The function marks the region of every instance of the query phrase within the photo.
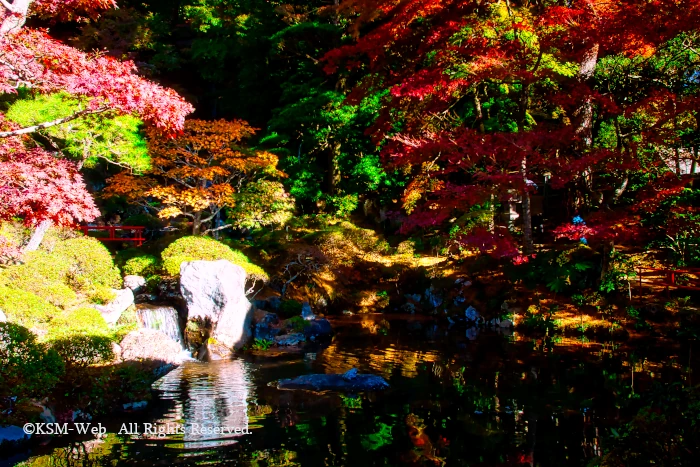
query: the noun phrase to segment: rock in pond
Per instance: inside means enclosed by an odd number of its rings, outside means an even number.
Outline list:
[[[108,324],[113,325],[118,321],[123,312],[127,310],[134,302],[134,295],[131,289],[127,288],[120,290],[112,289],[116,296],[111,302],[106,305],[91,305],[100,312]]]
[[[275,337],[274,339],[276,344],[279,346],[296,346],[302,344],[306,342],[306,338],[304,334],[298,333],[294,333]]]
[[[188,310],[188,320],[197,320],[211,323],[212,327],[211,337],[218,343],[229,348],[242,348],[251,337],[251,323],[253,308],[245,295],[246,273],[244,269],[225,260],[216,261],[198,261],[182,262],[180,276],[180,288]]]
[[[350,392],[380,390],[387,389],[390,385],[382,377],[370,374],[362,374],[358,373],[357,369],[354,368],[343,374],[315,374],[305,375],[290,379],[284,379],[277,381],[276,386],[281,389],[299,389],[345,391]]]
[[[143,360],[158,361],[173,364],[180,364],[187,359],[180,345],[165,334],[156,330],[146,328],[142,328],[128,333],[120,343],[121,351],[121,359],[125,361],[139,361]]]
[[[308,301],[306,301],[302,304],[301,315],[304,320],[312,320],[316,319],[316,315],[314,314],[310,305]]]
[[[309,321],[307,326],[305,326],[304,331],[305,337],[313,340],[327,338],[331,336],[333,331],[330,323],[327,319],[323,318],[316,318],[316,319]]]

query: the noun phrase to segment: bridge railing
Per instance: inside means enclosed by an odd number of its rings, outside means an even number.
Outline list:
[[[86,236],[89,232],[100,231],[107,231],[110,236],[106,237],[96,236],[97,240],[106,241],[135,242],[137,246],[141,246],[145,240],[144,233],[145,227],[141,226],[109,225],[111,226],[92,226],[89,225],[85,226],[81,226],[80,229]],[[117,235],[118,230],[120,232],[128,232],[128,236],[123,236],[123,234]]]

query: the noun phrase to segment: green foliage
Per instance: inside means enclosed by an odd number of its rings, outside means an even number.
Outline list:
[[[283,300],[280,305],[278,312],[279,316],[285,319],[289,318],[300,317],[302,309],[302,304],[295,300]]]
[[[552,251],[542,252],[525,264],[518,266],[508,266],[507,270],[511,280],[523,280],[526,286],[533,288],[539,285],[546,285],[549,290],[556,293],[565,292],[578,292],[593,286],[599,273],[596,269],[596,253],[588,247],[580,246],[562,252]]]
[[[235,202],[234,207],[226,211],[228,219],[237,228],[259,228],[263,226],[280,226],[285,224],[293,215],[295,208],[295,199],[287,194],[282,183],[268,180],[259,180],[247,184],[239,191],[233,195]]]
[[[311,325],[310,322],[298,315],[297,315],[287,319],[286,326],[291,329],[295,332],[302,332]],[[299,313],[301,313],[301,307],[299,307]],[[292,301],[286,301],[289,302],[294,302]],[[292,307],[295,309],[297,307]]]
[[[102,335],[82,334],[69,334],[57,338],[50,342],[51,349],[57,352],[68,368],[79,368],[102,362],[106,362],[111,361],[114,357],[112,346],[113,342],[109,336]]]
[[[58,337],[78,333],[87,333],[93,335],[102,335],[107,336],[110,331],[108,325],[99,311],[94,308],[88,307],[82,307],[70,311],[66,311],[54,317],[50,324],[49,335],[49,339],[54,339]]]
[[[604,293],[610,293],[618,291],[627,291],[630,286],[630,282],[632,278],[636,277],[636,273],[634,267],[634,261],[627,255],[615,250],[610,252],[608,268],[603,277],[599,286],[599,290]]]
[[[605,450],[599,465],[606,466],[626,465],[631,466],[654,465],[695,465],[700,451],[700,387],[694,386],[684,387],[680,384],[662,385],[657,383],[652,389],[651,394],[644,406],[640,408],[634,418],[619,429],[611,429],[608,442],[604,444]]]
[[[158,258],[152,255],[142,255],[128,259],[124,264],[122,271],[124,275],[128,275],[149,276],[153,274],[158,270],[159,264]]]
[[[255,338],[253,344],[252,342],[251,348],[254,350],[267,350],[272,346],[274,342],[272,340],[257,338]]]
[[[524,323],[530,330],[535,331],[544,332],[550,336],[556,332],[559,327],[557,321],[552,318],[558,309],[556,306],[546,309],[536,306],[530,306],[526,311],[524,317]]]
[[[100,159],[128,166],[137,172],[143,172],[151,166],[145,139],[142,130],[143,123],[138,119],[130,115],[117,116],[110,113],[103,113],[84,116],[64,124],[41,130],[46,136],[57,142],[58,146],[67,154],[83,162],[85,167],[94,167]],[[15,101],[8,110],[6,116],[9,120],[24,126],[28,126],[69,116],[85,107],[86,101],[64,93],[58,93],[47,95],[38,95]]]
[[[349,194],[351,195],[339,196],[332,196],[328,195],[324,197],[329,207],[328,211],[338,217],[343,218],[347,218],[357,209],[359,201],[357,194]]]
[[[79,290],[88,291],[96,286],[101,286],[117,288],[121,286],[121,276],[112,259],[111,255],[103,243],[96,239],[89,237],[78,237],[59,242],[54,249],[53,252],[71,260],[70,281]]]
[[[29,328],[38,327],[43,327],[52,320],[51,319],[59,314],[59,310],[46,300],[28,291],[0,286],[0,308],[7,316],[10,321]]]
[[[14,323],[0,323],[0,397],[18,396],[22,398],[39,398],[49,394],[62,376],[64,369],[62,360],[56,352],[48,349],[46,345],[37,342],[36,336],[24,327]]]
[[[70,305],[77,300],[76,292],[68,285],[72,265],[69,259],[61,255],[40,250],[27,253],[24,258],[24,263],[6,268],[2,273],[2,281],[9,287],[20,290],[33,292],[38,296],[56,306],[65,307]]]
[[[233,250],[229,247],[213,239],[207,237],[187,236],[179,239],[168,246],[161,254],[163,268],[165,272],[172,276],[179,276],[181,264],[186,261],[203,260],[213,261],[222,259],[227,260],[234,264],[242,267],[246,272],[248,276],[261,280],[268,280],[269,276],[259,267],[251,263],[243,253]]]
[[[130,216],[122,221],[122,225],[135,226],[142,226],[148,229],[159,229],[163,227],[163,223],[158,217],[148,214],[139,214]]]

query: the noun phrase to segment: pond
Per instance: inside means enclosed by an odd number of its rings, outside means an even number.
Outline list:
[[[60,437],[4,463],[9,466],[23,459],[28,466],[61,465],[198,465],[293,466],[496,465],[583,466],[600,452],[611,429],[629,418],[629,402],[652,387],[655,381],[687,383],[692,376],[687,367],[688,349],[651,341],[631,344],[589,342],[585,339],[526,338],[513,333],[482,332],[478,335],[464,329],[439,327],[429,319],[364,316],[334,320],[337,333],[331,345],[309,351],[261,354],[225,362],[183,364],[155,384],[158,395],[146,410],[100,420],[109,433],[101,440]],[[353,368],[385,377],[391,388],[380,393],[346,394],[279,390],[269,382],[310,373],[341,373]]]

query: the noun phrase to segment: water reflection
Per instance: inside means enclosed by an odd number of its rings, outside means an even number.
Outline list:
[[[161,379],[157,385],[162,397],[142,421],[163,425],[215,427],[249,427],[250,435],[186,433],[179,435],[140,437],[110,436],[98,453],[106,465],[153,465],[156,458],[163,465],[319,466],[406,465],[490,466],[495,465],[582,466],[601,455],[612,434],[636,413],[635,401],[657,381],[682,383],[691,374],[679,348],[635,341],[633,346],[616,343],[603,344],[573,339],[526,338],[516,335],[506,337],[485,329],[472,341],[464,330],[436,330],[434,323],[396,320],[381,326],[389,332],[367,332],[372,328],[358,323],[336,323],[338,334],[330,346],[301,353],[210,363],[188,363]],[[379,394],[346,394],[282,391],[267,385],[271,381],[307,373],[340,373],[352,368],[385,376],[392,388]],[[42,456],[49,460],[26,465],[54,465],[60,454]],[[89,465],[81,460],[69,465]]]
[[[249,366],[241,360],[224,362],[214,362],[207,364],[196,362],[188,362],[166,375],[154,384],[154,388],[162,392],[161,399],[174,401],[173,407],[154,423],[160,427],[166,438],[177,439],[181,436],[185,449],[203,449],[233,444],[239,437],[249,433],[247,409],[248,400],[252,392]]]

